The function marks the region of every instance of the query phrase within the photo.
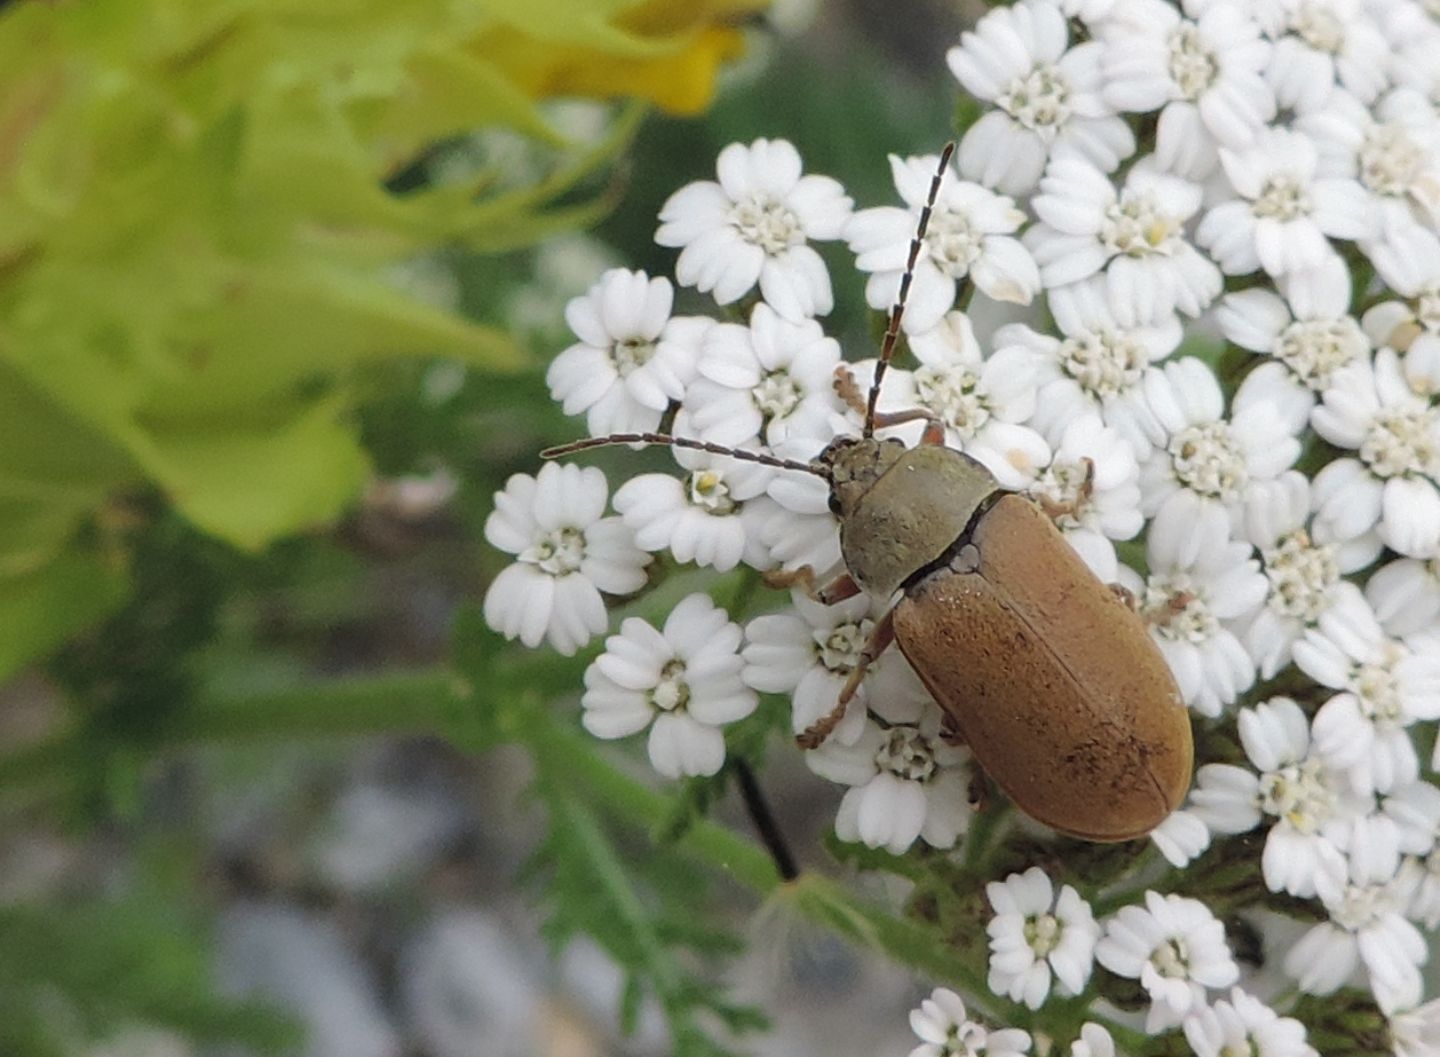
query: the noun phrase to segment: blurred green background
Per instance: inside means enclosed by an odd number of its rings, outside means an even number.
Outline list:
[[[837,176],[862,206],[892,201],[887,152],[932,152],[951,131],[957,93],[942,59],[966,18],[961,5],[937,0],[755,3],[513,2],[288,3],[277,0],[23,0],[0,4],[0,675],[0,1055],[274,1053],[350,1056],[711,1052],[768,1016],[772,1029],[744,1043],[751,1053],[900,1051],[912,981],[822,937],[775,929],[746,957],[725,930],[672,936],[697,902],[754,908],[725,885],[702,897],[665,857],[646,859],[635,884],[656,899],[655,929],[689,953],[673,976],[603,931],[609,906],[564,908],[589,879],[559,835],[566,796],[534,742],[569,743],[582,664],[501,648],[475,615],[487,581],[505,562],[480,536],[493,494],[512,472],[535,472],[539,448],[577,434],[546,397],[544,364],[569,342],[562,307],[612,265],[668,274],[674,254],[651,243],[659,204],[685,181],[709,177],[721,146],[761,136],[791,138],[811,171]],[[835,795],[786,757],[766,775],[784,822],[803,844],[827,827]],[[872,325],[843,247],[827,246],[839,305],[826,328],[852,347],[872,341]],[[481,700],[453,692],[456,673],[486,688]],[[703,299],[682,294],[679,311],[712,312]]]

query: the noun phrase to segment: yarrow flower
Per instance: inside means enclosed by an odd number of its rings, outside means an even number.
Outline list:
[[[758,139],[748,146],[733,143],[721,152],[717,161],[718,182],[696,181],[675,192],[662,207],[655,240],[663,246],[683,248],[675,267],[679,283],[713,293],[719,305],[735,302],[758,283],[764,300],[784,318],[795,320],[829,313],[834,303],[826,264],[807,241],[836,239],[849,216],[852,202],[838,182],[825,176],[803,175],[799,152],[786,140]]]
[[[910,1052],[909,1057],[1020,1057],[1030,1051],[1031,1039],[1026,1032],[1016,1029],[992,1030],[969,1018],[965,1004],[958,994],[948,988],[938,988],[910,1014],[911,1029],[923,1041]]]
[[[1247,1053],[1257,1057],[1318,1057],[1317,1051],[1307,1044],[1305,1026],[1291,1017],[1282,1017],[1264,1003],[1237,987],[1232,989],[1229,1000],[1220,1000],[1189,1015],[1184,1022],[1184,1034],[1196,1057],[1225,1057]]]
[[[1057,896],[1049,876],[1036,866],[1020,874],[1012,874],[1003,882],[990,882],[985,891],[995,914],[987,926],[991,951],[988,983],[991,990],[1038,1010],[1050,992],[1052,973],[1064,995],[1078,995],[1088,981],[1100,930],[1089,907],[1070,884],[1062,886]]]
[[[992,9],[946,55],[952,73],[973,97],[995,105],[968,129],[959,147],[960,171],[967,177],[1011,195],[1029,192],[1041,175],[1048,154],[1059,145],[1072,145],[1107,173],[1134,151],[1134,137],[1127,124],[1103,98],[1102,45],[1095,41],[1068,48],[1069,32],[1059,6],[1042,0]]]
[[[738,654],[742,630],[704,594],[692,594],[674,606],[661,631],[635,616],[624,621],[619,634],[607,638],[605,651],[586,669],[582,703],[585,729],[602,738],[621,738],[649,727],[648,753],[655,770],[668,777],[713,775],[720,769],[726,755],[721,727],[746,717],[757,708],[758,696],[740,680],[743,661]]]
[[[908,333],[924,332],[936,326],[955,302],[958,282],[968,280],[993,300],[1027,305],[1040,287],[1040,275],[1030,254],[1014,236],[1027,217],[1011,200],[980,185],[956,179],[952,175],[942,183],[928,222],[903,321]],[[858,211],[845,226],[845,237],[861,271],[872,273],[866,289],[870,306],[887,311],[895,301],[921,208],[925,206],[938,163],[936,155],[905,159],[890,157],[893,180],[907,208],[879,207]]]
[[[700,343],[713,324],[708,318],[672,317],[673,289],[668,280],[622,269],[608,270],[586,295],[569,301],[565,319],[580,340],[556,356],[545,376],[553,398],[560,402],[566,414],[586,413],[589,432],[594,435],[655,429],[670,401],[680,399],[693,376]]]
[[[1237,981],[1240,972],[1227,947],[1221,922],[1199,900],[1147,891],[1144,910],[1137,906],[1122,907],[1107,923],[1105,935],[1096,946],[1096,957],[1101,965],[1120,976],[1139,980],[1152,999],[1144,1027],[1151,1034],[1182,1024],[1186,1016],[1205,1007],[1205,989],[1228,987]]]
[[[496,508],[485,522],[485,537],[492,546],[516,556],[516,562],[501,572],[492,583],[484,599],[484,616],[489,627],[532,648],[544,640],[563,655],[570,656],[608,626],[602,591],[621,596],[638,590],[644,585],[650,556],[634,545],[633,534],[618,517],[602,517],[609,487],[601,470],[550,463],[534,477],[517,473],[495,497]]]

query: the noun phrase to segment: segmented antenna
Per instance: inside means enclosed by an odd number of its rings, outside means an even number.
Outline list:
[[[623,444],[659,445],[697,450],[784,469],[804,472],[829,479],[828,469],[821,464],[785,459],[765,453],[728,447],[717,444],[666,434],[646,432],[613,434],[604,437],[588,438],[545,449],[541,453],[541,458],[552,459],[599,447]]]
[[[863,437],[870,438],[874,431],[874,421],[882,380],[893,355],[900,329],[900,325],[919,254],[935,202],[955,146],[953,140],[943,148],[936,171],[933,175],[925,203],[920,213],[916,230],[910,244],[907,262],[900,283],[896,302],[892,308],[867,402],[867,409],[863,427]]]

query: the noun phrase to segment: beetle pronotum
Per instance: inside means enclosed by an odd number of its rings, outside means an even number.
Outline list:
[[[828,605],[867,591],[873,598],[896,599],[875,627],[831,712],[797,737],[803,748],[819,746],[843,716],[867,669],[892,642],[898,645],[983,768],[1022,811],[1059,831],[1093,841],[1123,841],[1146,834],[1178,806],[1189,786],[1194,753],[1188,715],[1168,666],[1138,615],[1092,573],[1041,509],[1024,496],[1003,490],[984,465],[944,444],[944,426],[929,410],[877,411],[881,383],[895,349],[914,268],[954,145],[944,149],[917,225],[867,397],[862,407],[851,378],[842,374],[841,394],[864,416],[861,437],[837,437],[810,463],[659,433],[630,433],[582,440],[545,451],[547,459],[609,444],[644,443],[690,448],[820,476],[830,484],[830,506],[838,518],[845,572],[818,590],[808,567],[766,578],[774,586],[797,584]],[[876,429],[914,421],[926,423],[919,447],[874,437]]]

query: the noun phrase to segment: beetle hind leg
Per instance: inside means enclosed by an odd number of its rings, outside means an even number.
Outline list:
[[[796,742],[803,749],[815,749],[825,741],[844,718],[850,702],[857,692],[867,670],[894,641],[893,610],[889,610],[877,623],[863,647],[855,665],[841,690],[835,705],[830,711],[797,735]]]

